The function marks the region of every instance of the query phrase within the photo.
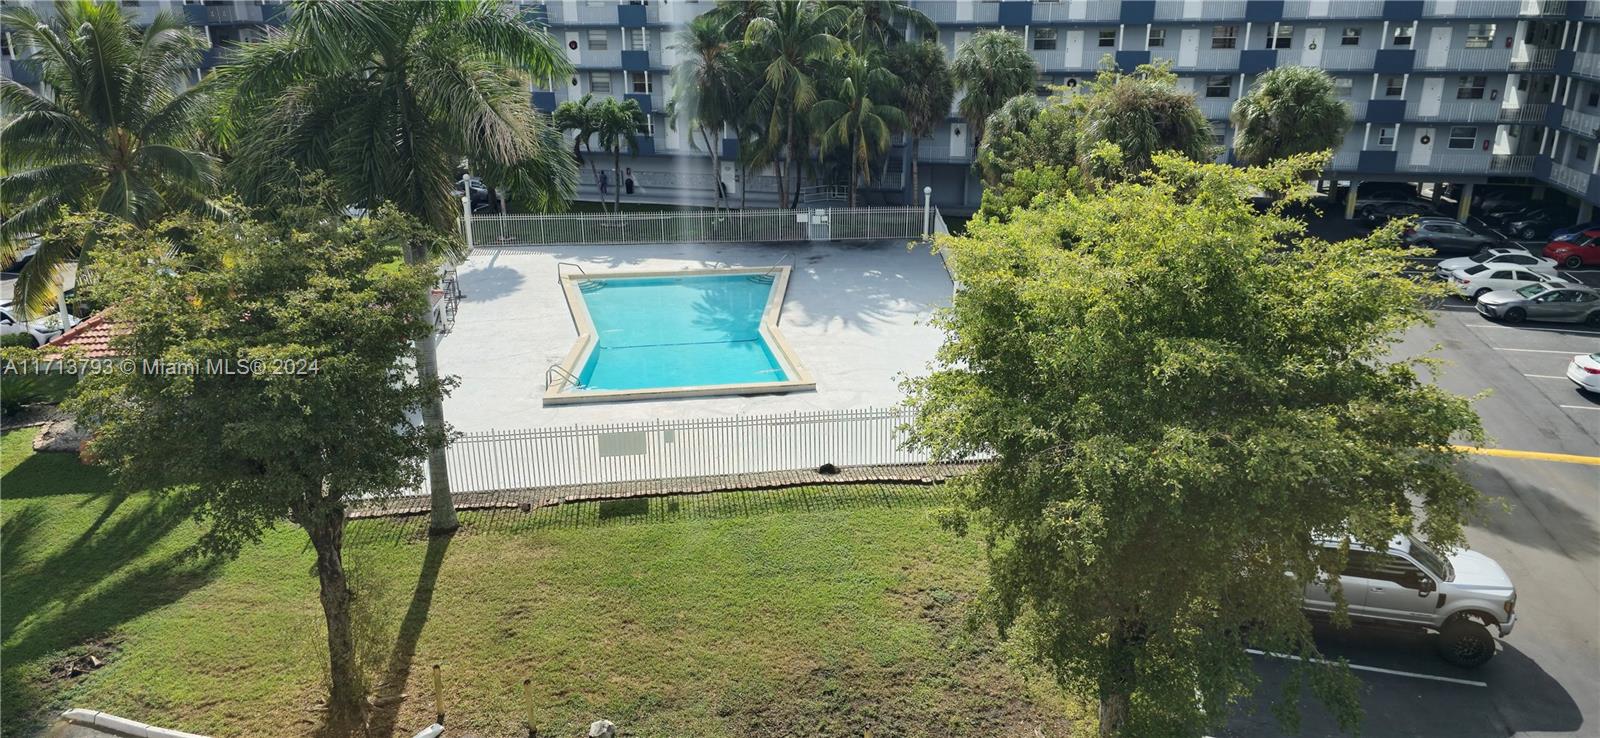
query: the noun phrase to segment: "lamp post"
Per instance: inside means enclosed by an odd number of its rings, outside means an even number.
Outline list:
[[[924,199],[923,236],[925,240],[931,238],[931,197],[932,189],[930,185],[923,188]]]

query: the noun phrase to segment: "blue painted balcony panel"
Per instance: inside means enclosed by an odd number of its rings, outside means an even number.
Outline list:
[[[647,25],[647,14],[646,7],[642,5],[624,4],[618,6],[618,25],[624,28],[641,28]]]
[[[1278,65],[1278,52],[1274,50],[1245,50],[1240,53],[1239,71],[1248,74],[1255,74],[1264,72]]]
[[[1406,74],[1412,72],[1415,66],[1415,51],[1411,50],[1391,49],[1384,49],[1376,52],[1373,64],[1373,71],[1380,74]]]
[[[1126,0],[1120,4],[1120,22],[1126,24],[1147,24],[1153,22],[1155,10],[1155,2],[1151,0]]]
[[[1394,172],[1397,159],[1397,151],[1361,151],[1359,158],[1357,168],[1361,173],[1385,174]]]
[[[1032,20],[1032,3],[1027,0],[1002,0],[999,4],[998,13],[999,23],[1006,26],[1019,26],[1031,24]]]
[[[650,69],[650,53],[646,50],[622,50],[620,53],[621,68],[630,71],[644,71]]]
[[[1365,121],[1376,124],[1397,124],[1405,120],[1406,108],[1406,100],[1369,100],[1366,107],[1366,114]]]
[[[1149,51],[1118,51],[1115,55],[1115,61],[1119,69],[1126,71],[1132,71],[1140,65],[1149,63],[1151,59],[1151,55]]]

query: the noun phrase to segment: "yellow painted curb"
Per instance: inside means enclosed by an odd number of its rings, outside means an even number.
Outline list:
[[[1498,449],[1456,445],[1452,447],[1456,450],[1471,454],[1553,462],[1600,466],[1600,457],[1568,454],[1504,449]]]

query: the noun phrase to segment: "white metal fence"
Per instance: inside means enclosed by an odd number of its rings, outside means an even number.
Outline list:
[[[626,212],[621,215],[596,214],[473,216],[470,222],[472,244],[479,246],[501,246],[702,242],[750,242],[902,238],[913,239],[922,236],[924,214],[922,208],[833,208],[813,210],[752,210],[650,213]]]
[[[456,494],[579,484],[598,484],[814,469],[829,463],[839,467],[925,463],[931,460],[923,451],[906,450],[904,426],[913,418],[909,410],[896,408],[800,412],[715,418],[566,426],[531,430],[470,433],[456,439],[447,450],[451,492]]]

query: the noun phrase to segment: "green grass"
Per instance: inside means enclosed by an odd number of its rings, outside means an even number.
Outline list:
[[[463,514],[464,529],[452,538],[427,540],[421,519],[357,522],[347,540],[362,661],[379,698],[375,721],[407,737],[432,720],[430,665],[442,663],[449,723],[464,734],[521,735],[520,682],[532,678],[540,735],[576,735],[589,721],[606,716],[634,736],[882,735],[1062,735],[1082,732],[1083,712],[1033,669],[1017,665],[987,632],[964,627],[969,605],[985,574],[980,544],[942,531],[931,512],[946,500],[938,488],[867,485],[824,487],[572,505],[530,513]],[[284,526],[228,563],[183,558],[199,528],[151,495],[112,496],[105,476],[67,456],[30,453],[31,429],[0,437],[0,516],[3,520],[3,724],[7,736],[34,728],[50,709],[83,706],[212,736],[315,733],[325,654],[310,551],[298,530]],[[53,676],[50,668],[86,653],[99,654],[107,665],[77,678]]]

